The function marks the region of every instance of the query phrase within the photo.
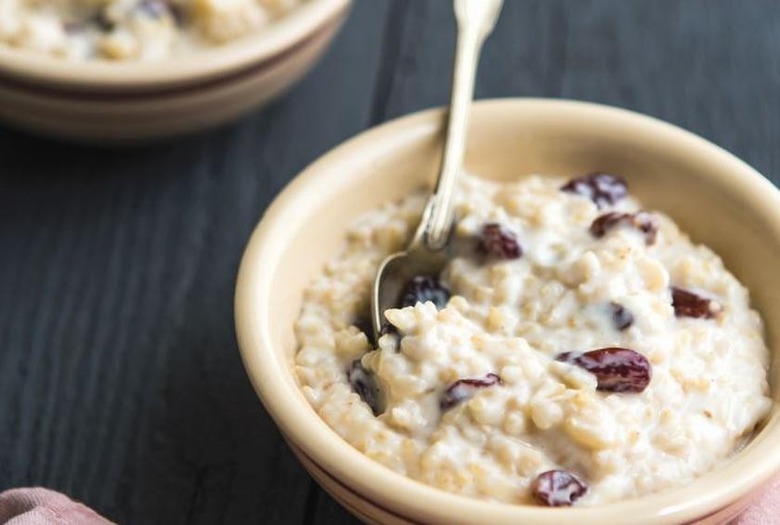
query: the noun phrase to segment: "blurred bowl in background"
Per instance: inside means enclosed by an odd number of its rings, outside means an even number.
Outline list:
[[[72,61],[0,45],[0,119],[34,132],[71,140],[113,143],[146,141],[193,132],[228,122],[280,95],[308,71],[330,43],[347,15],[350,0],[307,0],[284,16],[257,33],[217,48],[193,52],[184,56],[148,62],[111,62],[103,60]]]

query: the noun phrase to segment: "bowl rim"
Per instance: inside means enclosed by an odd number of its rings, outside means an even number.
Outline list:
[[[780,415],[776,404],[766,426],[752,443],[723,466],[685,486],[642,497],[596,507],[546,508],[490,502],[452,494],[405,477],[361,454],[324,423],[301,394],[296,382],[283,380],[284,376],[292,377],[292,368],[274,357],[268,322],[268,305],[262,301],[263,289],[270,289],[274,269],[279,263],[285,234],[298,209],[327,198],[328,193],[349,184],[349,170],[336,168],[352,157],[372,150],[372,156],[391,155],[395,144],[413,142],[440,130],[444,109],[438,108],[416,113],[393,120],[362,133],[336,147],[312,163],[276,197],[251,235],[241,262],[237,279],[234,311],[240,352],[249,377],[263,404],[287,439],[325,472],[373,504],[406,519],[455,523],[484,522],[488,516],[490,523],[536,523],[546,525],[574,522],[585,524],[626,523],[626,515],[635,524],[663,524],[684,523],[710,516],[745,498],[780,471],[780,450],[771,443],[780,438]],[[780,216],[780,191],[750,166],[722,148],[688,131],[652,117],[623,109],[593,103],[558,99],[508,98],[476,101],[473,112],[496,111],[518,114],[533,111],[582,119],[599,119],[641,138],[688,150],[699,158],[715,158],[725,171],[737,176],[722,179],[723,185],[742,185],[756,204],[762,217]],[[325,178],[330,191],[322,191]],[[310,191],[315,184],[319,191]]]
[[[0,79],[49,86],[63,86],[73,89],[121,91],[141,90],[177,86],[221,77],[249,67],[256,67],[267,61],[271,61],[311,35],[322,31],[324,27],[337,22],[346,14],[352,0],[306,0],[279,19],[274,21],[261,31],[210,49],[199,50],[195,52],[148,62],[96,60],[72,61],[29,50],[0,45]]]

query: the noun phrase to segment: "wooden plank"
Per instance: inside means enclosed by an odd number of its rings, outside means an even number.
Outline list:
[[[313,158],[366,126],[370,115],[374,77],[368,65],[377,63],[379,48],[369,37],[382,29],[385,4],[357,4],[349,24],[323,62],[289,96],[234,125],[207,134],[146,148],[102,150],[58,144],[1,130],[0,162],[4,165],[0,198],[0,246],[8,248],[0,259],[0,343],[0,488],[37,483],[64,491],[117,521],[146,523],[301,523],[312,482],[290,453],[248,383],[237,352],[231,316],[234,278],[244,243],[265,206],[284,184]]]

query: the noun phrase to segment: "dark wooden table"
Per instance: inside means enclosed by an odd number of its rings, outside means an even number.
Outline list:
[[[310,161],[348,137],[387,119],[447,102],[454,29],[448,1],[357,0],[350,18],[328,55],[304,81],[284,98],[228,127],[168,143],[134,149],[100,149],[56,143],[0,127],[0,488],[39,484],[66,492],[116,521],[131,523],[347,523],[354,521],[312,482],[286,447],[252,391],[241,364],[234,334],[232,304],[234,280],[243,246],[260,215],[278,191]],[[780,117],[780,4],[773,0],[507,0],[501,21],[486,46],[476,91],[479,97],[538,96],[592,100],[638,110],[689,128],[740,156],[777,183]]]

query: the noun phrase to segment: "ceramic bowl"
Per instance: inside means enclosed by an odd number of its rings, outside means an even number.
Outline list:
[[[23,50],[0,46],[0,118],[28,130],[57,137],[94,142],[128,142],[145,141],[182,134],[211,127],[230,121],[278,96],[302,76],[323,52],[336,33],[348,11],[350,0],[308,0],[261,32],[220,47],[170,59],[152,62],[67,61]]]
[[[245,252],[238,279],[235,310],[239,341],[245,366],[259,396],[294,451],[315,479],[349,510],[367,522],[380,523],[600,524],[642,524],[725,523],[746,507],[756,493],[780,468],[780,408],[776,404],[767,422],[747,446],[718,469],[685,486],[644,497],[593,508],[548,508],[491,503],[454,495],[414,482],[361,455],[326,425],[306,401],[291,370],[296,346],[292,327],[300,309],[304,287],[340,249],[346,227],[361,214],[407,194],[434,177],[440,155],[443,115],[439,110],[420,113],[385,124],[351,140],[316,161],[278,196],[257,227]],[[723,257],[728,268],[751,290],[753,303],[765,318],[769,347],[780,350],[780,283],[775,266],[780,257],[780,192],[752,168],[720,148],[688,132],[646,116],[593,104],[566,101],[510,99],[480,102],[474,105],[466,159],[467,170],[492,179],[511,179],[527,173],[579,174],[599,170],[625,175],[633,192],[650,208],[667,212],[698,242],[707,243]],[[775,352],[771,372],[774,399],[780,399],[778,357]]]

